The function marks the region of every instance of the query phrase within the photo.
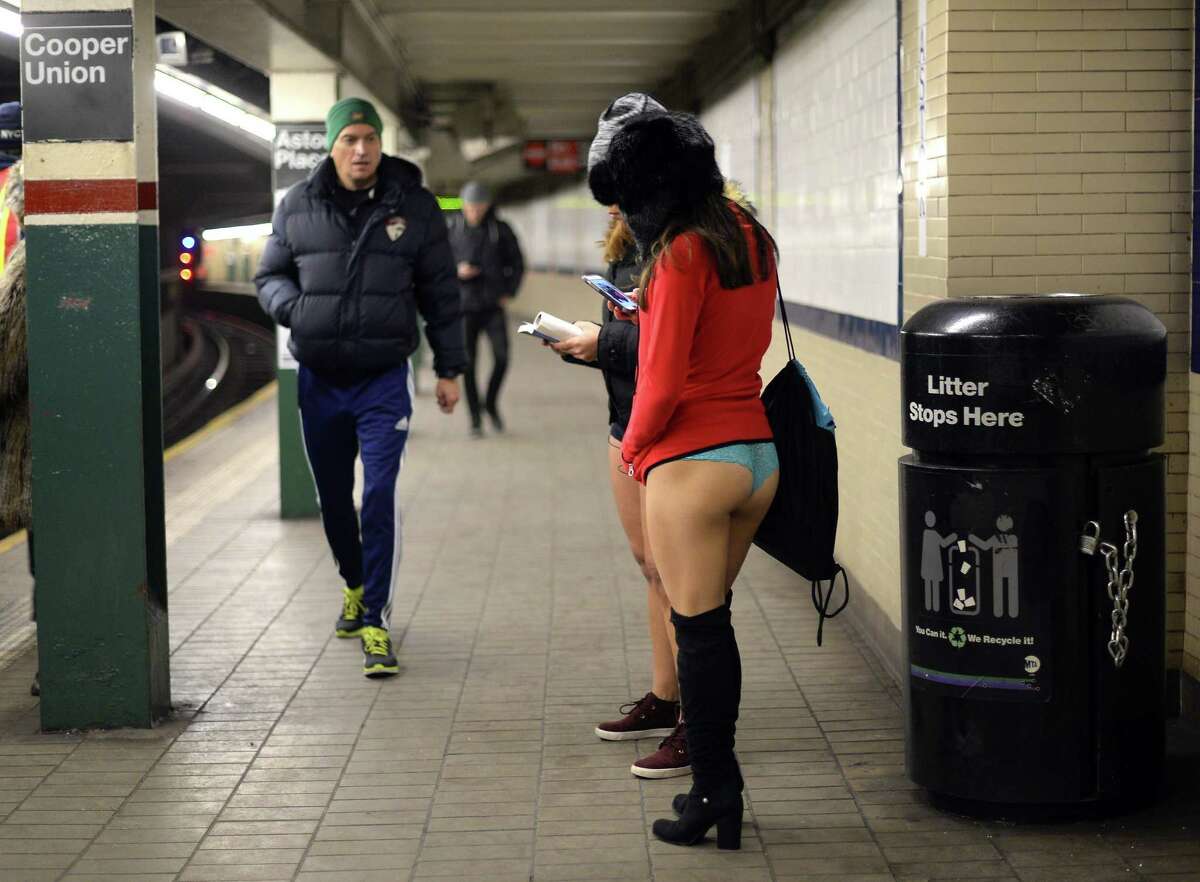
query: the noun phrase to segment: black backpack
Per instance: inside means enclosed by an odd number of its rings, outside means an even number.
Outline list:
[[[824,620],[841,612],[848,602],[848,583],[843,568],[833,559],[838,516],[838,470],[834,420],[803,365],[797,360],[781,289],[777,291],[790,361],[765,388],[761,396],[774,437],[780,464],[780,478],[776,496],[753,541],[764,551],[810,581],[813,602],[819,615],[817,645],[822,643]],[[829,610],[839,575],[842,581],[844,597],[837,609]]]

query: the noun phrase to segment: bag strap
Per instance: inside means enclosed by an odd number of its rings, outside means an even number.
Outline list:
[[[778,299],[784,330],[787,347],[790,361],[796,359],[795,349],[785,304],[780,283],[777,274],[777,291]]]
[[[829,581],[828,590],[823,586],[823,580],[812,580],[811,585],[812,601],[819,617],[817,633],[817,644],[819,648],[822,644],[825,619],[835,617],[847,606],[849,598],[849,590],[848,579],[844,569],[839,565],[835,564],[835,569]],[[829,610],[835,592],[837,580],[841,576],[845,595],[840,605],[833,611]]]

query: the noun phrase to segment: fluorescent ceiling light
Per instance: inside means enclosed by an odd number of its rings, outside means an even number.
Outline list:
[[[269,223],[258,224],[209,229],[204,230],[202,234],[203,241],[217,241],[237,239],[253,239],[265,237],[271,233],[273,226]]]
[[[188,76],[163,65],[157,65],[155,77],[155,87],[158,94],[202,112],[231,126],[269,143],[273,143],[276,130],[274,124],[264,117],[248,110],[248,106],[232,95],[200,79]]]
[[[10,9],[5,6],[0,6],[0,33],[4,33],[19,38],[23,32],[19,13]]]

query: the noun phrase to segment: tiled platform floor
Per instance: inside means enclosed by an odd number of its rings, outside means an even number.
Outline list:
[[[151,732],[38,735],[36,701],[26,695],[35,660],[28,651],[0,675],[0,880],[399,880],[745,882],[820,879],[856,882],[935,879],[1110,880],[1137,878],[1200,880],[1200,753],[1177,747],[1166,799],[1156,810],[1105,822],[1021,828],[962,819],[935,811],[903,776],[901,711],[896,690],[839,620],[826,628],[826,647],[816,650],[808,595],[786,571],[754,552],[737,587],[734,617],[744,655],[745,695],[738,740],[751,810],[741,853],[668,847],[648,837],[648,827],[687,781],[643,782],[629,776],[629,762],[655,745],[600,743],[591,727],[648,686],[643,589],[612,511],[605,470],[603,395],[598,374],[564,365],[521,338],[508,394],[509,436],[468,441],[465,417],[444,418],[422,399],[403,483],[407,517],[405,575],[392,621],[401,645],[402,676],[382,683],[361,677],[357,644],[330,636],[339,594],[318,525],[277,520],[272,400],[169,464],[172,671],[178,718]],[[27,589],[23,547],[0,557],[0,593],[16,604]]]

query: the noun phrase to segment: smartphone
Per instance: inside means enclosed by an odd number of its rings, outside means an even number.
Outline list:
[[[629,313],[635,313],[638,308],[637,303],[631,299],[622,291],[602,276],[596,275],[583,275],[582,280],[608,301],[612,303],[622,310]]]

